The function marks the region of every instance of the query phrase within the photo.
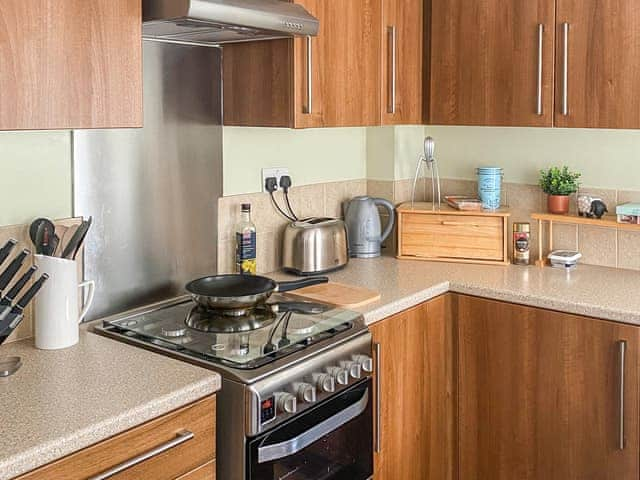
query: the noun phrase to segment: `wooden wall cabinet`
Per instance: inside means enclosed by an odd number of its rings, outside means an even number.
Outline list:
[[[460,478],[466,480],[498,480],[639,479],[639,431],[638,400],[640,331],[637,327],[467,296],[457,296],[458,378],[458,442]],[[626,344],[624,363],[620,348],[623,340]],[[621,426],[624,440],[621,446]]]
[[[376,380],[380,386],[380,397],[373,400],[379,403],[381,411],[380,423],[376,422],[375,431],[374,480],[418,479],[423,480],[453,480],[454,453],[453,448],[454,426],[454,405],[451,336],[451,296],[443,296],[371,325],[377,367]]]
[[[524,126],[553,126],[553,84],[555,0],[534,0],[524,1],[502,0],[469,1],[465,0],[431,0],[431,33],[430,124],[441,125]]]
[[[142,107],[141,2],[137,0],[64,0],[2,0],[0,7],[0,130],[142,127]]]
[[[423,15],[422,0],[346,0],[339,2],[320,0],[295,0],[320,20],[320,31],[317,37],[228,45],[223,48],[224,125],[302,128],[362,126],[402,123],[421,123],[422,119]]]
[[[640,64],[640,2],[633,0],[557,0],[556,64],[556,108],[555,125],[559,127],[592,128],[617,128],[636,129],[640,128]]]

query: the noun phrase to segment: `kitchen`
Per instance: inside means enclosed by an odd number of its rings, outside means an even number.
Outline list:
[[[640,479],[639,301],[633,296],[640,282],[640,171],[636,166],[640,143],[638,6],[631,0],[491,0],[473,3],[445,0],[295,0],[95,0],[91,2],[3,0],[0,10],[0,145],[3,160],[0,199],[0,353],[0,479],[425,479]]]

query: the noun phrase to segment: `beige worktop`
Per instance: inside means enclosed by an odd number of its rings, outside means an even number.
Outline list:
[[[16,374],[7,378],[0,378],[0,480],[8,479],[43,465],[213,393],[220,389],[221,379],[216,373],[93,334],[82,330],[79,344],[68,349],[53,351],[36,350],[31,340],[1,345],[0,356],[21,356],[24,364]]]
[[[364,314],[366,322],[370,324],[449,291],[599,318],[640,325],[640,272],[628,270],[582,265],[569,272],[551,267],[479,265],[402,260],[387,256],[373,259],[351,259],[346,268],[328,275],[332,281],[364,287],[381,292],[381,300],[358,309]],[[291,276],[280,273],[273,276],[280,279],[291,279]]]

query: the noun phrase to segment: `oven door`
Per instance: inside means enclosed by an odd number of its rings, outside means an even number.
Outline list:
[[[371,380],[367,379],[295,417],[283,424],[264,434],[249,440],[247,444],[247,480],[369,480],[373,474],[373,456]]]

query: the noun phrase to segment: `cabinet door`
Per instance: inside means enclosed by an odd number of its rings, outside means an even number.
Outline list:
[[[295,0],[321,21],[319,35],[310,39],[298,38],[294,40],[295,68],[294,88],[295,92],[295,127],[312,127],[368,126],[379,124],[381,89],[380,69],[381,61],[380,49],[381,0],[343,0],[336,2],[321,0]]]
[[[135,127],[142,126],[141,4],[139,0],[64,0],[2,0],[0,7],[0,130]]]
[[[376,379],[380,387],[379,403],[380,417],[376,424],[374,467],[376,480],[416,479],[425,480],[447,480],[453,478],[453,400],[452,389],[450,297],[443,296],[427,304],[423,304],[375,324],[371,328],[374,344],[378,351]]]
[[[553,118],[554,14],[556,0],[530,0],[526,1],[498,0],[471,1],[465,0],[432,0],[431,21],[431,58],[430,123],[449,125],[526,126],[551,126]]]
[[[640,3],[636,0],[557,0],[557,15],[556,117],[555,124],[560,127],[600,128],[640,128],[640,61]]]
[[[459,379],[458,384],[459,458],[460,478],[467,480],[539,480],[638,479],[638,357],[639,339],[638,328],[582,317],[470,297],[458,296]],[[626,342],[625,362],[623,364],[620,347],[622,341]],[[620,426],[624,428],[624,449],[620,449]],[[621,393],[625,403],[621,407]]]
[[[381,103],[382,117],[382,124],[386,125],[395,124],[421,124],[423,120],[423,75],[424,55],[423,44],[424,0],[383,0],[383,18],[382,27],[383,37],[382,60],[382,99]]]

